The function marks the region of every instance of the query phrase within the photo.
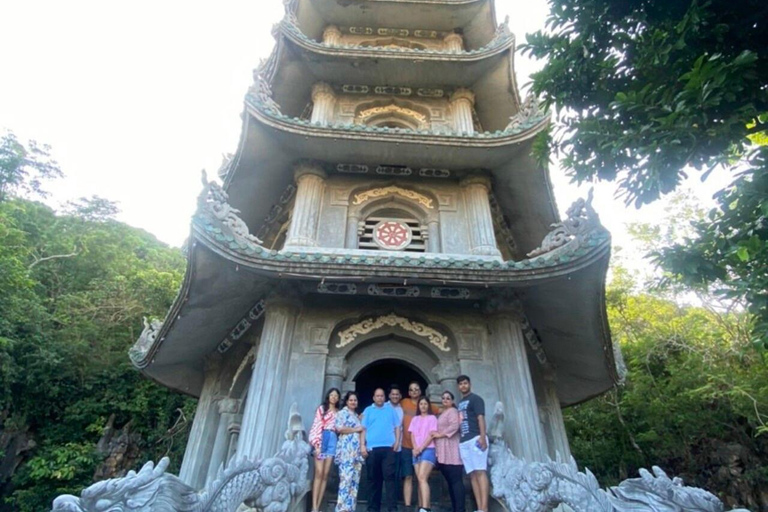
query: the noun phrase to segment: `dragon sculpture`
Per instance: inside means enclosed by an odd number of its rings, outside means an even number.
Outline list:
[[[594,475],[588,469],[581,473],[572,457],[569,461],[529,462],[514,456],[508,448],[501,436],[504,415],[501,403],[497,403],[489,432],[492,438],[490,450],[490,476],[493,497],[501,501],[508,512],[545,512],[564,504],[575,512],[725,512],[724,505],[718,498],[703,489],[685,486],[680,478],[671,479],[658,467],[653,467],[653,473],[640,469],[640,478],[629,479],[607,490],[601,489]],[[732,512],[750,512],[745,509],[739,509]]]
[[[197,491],[173,475],[165,473],[170,461],[164,457],[156,466],[149,461],[138,473],[131,471],[124,477],[99,482],[85,489],[80,496],[62,495],[54,500],[52,512],[234,512],[244,503],[265,512],[287,512],[293,500],[302,496],[307,491],[310,445],[305,441],[302,421],[294,403],[291,410],[284,442],[279,452],[273,457],[262,460],[241,459],[220,470],[215,481],[201,491]]]

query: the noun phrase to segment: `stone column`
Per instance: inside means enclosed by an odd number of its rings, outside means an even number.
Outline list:
[[[446,51],[453,53],[461,53],[463,50],[463,38],[460,34],[454,33],[449,33],[443,40],[446,46]]]
[[[311,122],[323,125],[327,125],[332,124],[334,117],[334,111],[336,100],[335,94],[331,86],[322,82],[317,82],[312,88],[312,96],[313,106]]]
[[[444,390],[452,391],[457,402],[459,398],[456,379],[461,372],[458,362],[448,361],[444,361],[433,368],[433,373],[437,374],[441,395]]]
[[[514,454],[529,461],[543,461],[546,453],[546,444],[542,429],[526,351],[524,337],[519,319],[513,312],[499,311],[490,318],[493,333],[492,342],[497,364],[498,389],[505,411],[505,423],[504,434]]]
[[[230,445],[230,435],[229,430],[232,424],[236,422],[239,410],[241,404],[241,400],[226,398],[221,398],[217,404],[219,416],[219,422],[216,437],[211,454],[207,473],[206,484],[212,482],[217,476],[219,469],[227,464]]]
[[[428,222],[428,240],[427,251],[431,253],[437,253],[441,252],[439,225],[438,220]]]
[[[317,229],[325,183],[326,175],[319,165],[307,162],[298,165],[294,173],[297,184],[297,189],[291,221],[288,231],[285,246],[304,247],[312,247],[317,246]]]
[[[279,448],[279,440],[284,432],[287,419],[288,406],[284,395],[289,371],[296,319],[300,311],[299,303],[288,290],[282,289],[276,291],[267,299],[264,324],[258,348],[244,409],[237,448],[237,457],[264,458],[273,456]]]
[[[571,456],[570,448],[559,399],[557,395],[556,382],[556,372],[552,369],[547,369],[544,374],[544,384],[545,402],[544,407],[546,414],[542,419],[547,438],[550,456],[554,461],[558,455],[565,461],[569,460]]]
[[[348,249],[358,249],[358,232],[360,220],[358,216],[354,215],[350,215],[347,220],[346,234],[345,239],[345,247]]]
[[[451,95],[450,100],[451,109],[453,113],[454,121],[454,128],[456,132],[471,134],[475,133],[473,115],[473,110],[475,99],[474,93],[468,89],[464,88],[459,88]]]
[[[324,390],[326,391],[334,387],[341,390],[347,375],[348,367],[346,360],[342,357],[329,357],[326,363],[325,386]]]
[[[471,247],[471,253],[477,255],[501,256],[496,243],[489,199],[490,187],[490,180],[482,176],[473,176],[464,179],[461,183],[467,208],[467,215]]]
[[[342,34],[339,28],[334,25],[330,25],[324,30],[323,35],[323,44],[334,47],[336,46],[340,46],[341,42]]]
[[[205,365],[205,379],[196,410],[191,430],[188,439],[179,474],[180,479],[195,489],[202,488],[205,483],[207,467],[216,431],[217,413],[214,400],[217,392],[220,366],[217,360],[209,361]]]

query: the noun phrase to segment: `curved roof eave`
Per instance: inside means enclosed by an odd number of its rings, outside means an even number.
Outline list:
[[[163,324],[139,357],[132,357],[135,365],[151,378],[167,386],[192,395],[200,392],[203,360],[268,290],[269,283],[277,279],[324,280],[394,282],[407,275],[410,282],[439,285],[454,283],[464,286],[507,288],[519,289],[524,307],[558,373],[558,393],[563,405],[572,405],[604,392],[618,381],[605,314],[604,283],[610,251],[610,237],[602,229],[578,242],[579,247],[565,246],[525,262],[503,262],[489,258],[459,258],[442,255],[398,258],[390,253],[377,256],[333,255],[326,252],[293,253],[262,250],[258,253],[254,244],[233,233],[229,227],[204,213],[194,217],[187,271],[182,288]]]

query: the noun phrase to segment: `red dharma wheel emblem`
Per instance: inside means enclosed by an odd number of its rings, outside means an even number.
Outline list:
[[[401,250],[408,246],[412,240],[412,233],[411,229],[405,222],[393,221],[381,221],[373,228],[373,241],[383,249],[392,250]]]

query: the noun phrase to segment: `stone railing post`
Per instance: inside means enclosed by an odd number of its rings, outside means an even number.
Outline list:
[[[323,33],[323,44],[334,47],[335,46],[339,46],[341,42],[342,34],[340,30],[337,26],[331,25],[326,27]]]
[[[324,191],[326,174],[318,164],[306,162],[298,165],[294,173],[297,184],[297,189],[293,212],[285,244],[286,247],[310,247],[317,246],[317,230],[321,204]]]
[[[240,411],[241,400],[229,398],[220,398],[217,404],[219,416],[219,422],[217,431],[209,462],[206,480],[208,484],[216,478],[219,468],[226,465],[228,461],[230,433],[229,430],[232,424],[236,422]]]
[[[278,289],[267,299],[264,325],[259,344],[246,400],[243,406],[244,411],[237,446],[237,457],[262,458],[273,456],[279,448],[279,439],[284,430],[285,391],[287,382],[296,319],[300,311],[300,303],[288,289]]]
[[[457,133],[462,133],[471,134],[475,133],[473,115],[473,110],[475,99],[474,93],[468,89],[464,88],[458,88],[450,97],[450,104],[454,119],[454,128]]]
[[[331,86],[322,82],[318,82],[312,88],[312,96],[313,106],[311,118],[311,122],[323,125],[328,125],[332,123],[334,116],[334,112],[336,101],[336,96]]]
[[[478,255],[501,256],[496,243],[489,197],[491,187],[489,178],[481,176],[473,176],[463,180],[460,184],[464,191],[464,196],[467,208],[467,216],[472,254]]]
[[[446,51],[453,53],[461,53],[463,50],[463,38],[460,34],[454,33],[449,33],[443,40],[445,44]]]

